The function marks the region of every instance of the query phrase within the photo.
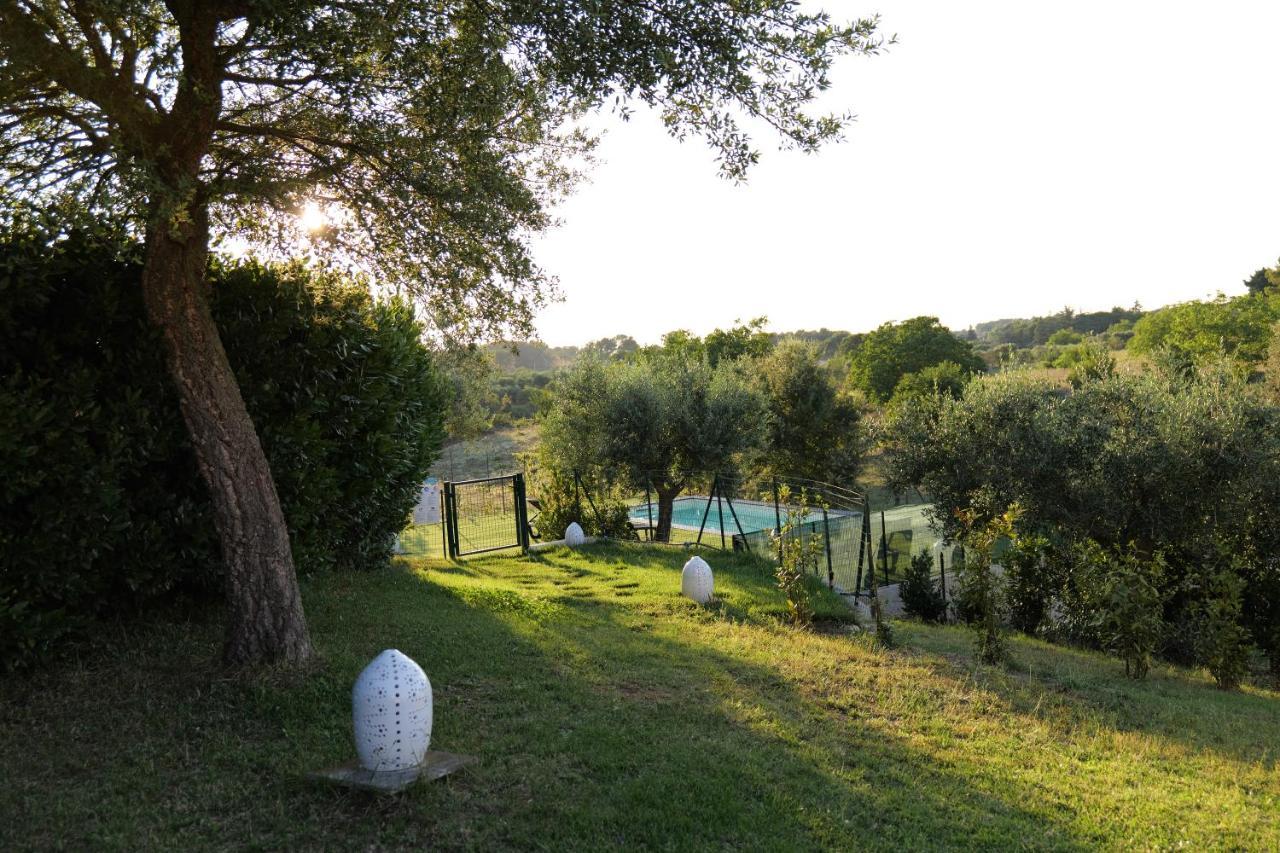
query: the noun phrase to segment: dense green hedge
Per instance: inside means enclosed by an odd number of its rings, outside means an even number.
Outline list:
[[[1085,379],[1070,393],[1034,376],[1014,374],[974,380],[959,400],[943,395],[914,398],[900,409],[887,431],[894,441],[890,478],[899,485],[919,485],[934,497],[936,518],[954,539],[964,533],[963,513],[984,497],[982,522],[1015,502],[1024,511],[1018,525],[1023,544],[1004,560],[1013,623],[1023,630],[1092,645],[1109,645],[1107,609],[1134,605],[1116,591],[1116,574],[1134,575],[1135,560],[1154,588],[1161,636],[1155,650],[1169,659],[1210,665],[1227,655],[1204,645],[1221,628],[1235,638],[1244,630],[1280,673],[1280,411],[1230,369],[1211,366],[1184,374],[1103,375]],[[1241,644],[1222,646],[1235,655]]]
[[[144,319],[136,248],[77,235],[51,246],[37,234],[0,240],[0,661],[6,669],[29,661],[102,614],[120,612],[179,588],[210,596],[221,588],[218,549],[210,508],[164,367],[159,339]],[[274,472],[300,572],[380,565],[442,441],[442,417],[447,393],[409,308],[397,302],[374,302],[364,289],[296,267],[270,268],[248,263],[212,268],[212,303],[228,353]]]

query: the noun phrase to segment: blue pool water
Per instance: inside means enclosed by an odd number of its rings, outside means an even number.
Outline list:
[[[713,500],[706,518],[706,531],[720,532],[718,508],[723,505],[724,533],[738,533],[738,528],[732,515],[736,513],[738,522],[745,533],[776,528],[777,522],[773,504],[767,504],[734,500],[732,513],[728,503]],[[673,527],[696,530],[701,526],[704,513],[707,507],[707,497],[690,496],[676,499],[673,505]],[[636,521],[651,521],[656,526],[658,518],[658,507],[656,503],[648,504],[643,503],[630,509],[630,517]],[[821,511],[811,511],[805,518],[806,522],[822,519]],[[786,506],[781,511],[786,513]]]

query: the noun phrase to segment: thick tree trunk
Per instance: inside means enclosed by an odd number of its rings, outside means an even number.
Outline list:
[[[673,518],[673,504],[680,491],[681,486],[660,484],[655,486],[658,498],[658,513],[657,528],[655,532],[655,540],[659,542],[670,542],[670,537]]]
[[[189,222],[158,214],[148,227],[143,285],[149,319],[163,333],[169,370],[179,393],[182,411],[202,475],[211,496],[225,566],[229,617],[224,659],[231,666],[277,661],[298,664],[313,654],[301,603],[286,526],[268,463],[227,358],[210,311],[205,277],[208,251],[207,213],[195,204]]]

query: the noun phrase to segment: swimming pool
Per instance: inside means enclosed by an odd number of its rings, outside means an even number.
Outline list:
[[[738,523],[744,533],[777,528],[777,517],[774,504],[753,501],[733,500],[731,512],[729,502],[712,500],[709,512],[707,512],[707,496],[688,496],[675,499],[673,506],[672,526],[679,529],[698,530],[702,525],[703,515],[706,511],[706,532],[720,533],[719,510],[723,508],[724,530],[726,534],[739,533]],[[633,521],[658,524],[658,506],[656,502],[649,504],[642,503],[630,509],[629,514]],[[806,522],[823,519],[821,511],[810,511],[805,517]],[[787,507],[783,506],[780,511],[785,515]],[[738,524],[733,521],[736,512]],[[838,514],[832,510],[831,515]]]

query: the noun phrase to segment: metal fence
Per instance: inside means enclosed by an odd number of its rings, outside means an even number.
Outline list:
[[[829,586],[858,595],[872,586],[900,582],[913,557],[926,553],[938,572],[938,543],[928,513],[932,506],[924,501],[874,506],[865,490],[801,478],[753,477],[727,473],[695,472],[646,480],[644,489],[609,489],[600,477],[575,476],[582,512],[587,518],[607,497],[627,503],[633,529],[638,538],[686,547],[694,545],[745,551],[775,560],[774,533],[783,526],[789,511],[802,518],[794,533],[806,540],[814,535],[822,539],[818,573]],[[658,483],[680,483],[680,491],[672,502],[670,531],[659,531]],[[943,561],[950,566],[949,549]]]
[[[529,526],[524,477],[522,473],[456,482],[445,482],[439,494],[441,522],[410,525],[398,537],[396,552],[406,556],[439,556],[453,558],[508,549],[527,551],[529,543]]]
[[[821,555],[816,573],[830,586],[855,595],[902,579],[912,559],[926,553],[935,572],[952,566],[959,552],[940,543],[929,516],[931,505],[924,501],[874,506],[864,490],[799,478],[746,477],[738,473],[692,472],[646,481],[643,489],[607,485],[604,477],[573,475],[579,517],[589,528],[593,517],[601,521],[601,505],[621,500],[626,506],[633,538],[649,541],[663,540],[657,525],[661,511],[657,483],[680,485],[670,503],[671,523],[664,542],[676,546],[697,546],[749,552],[770,560],[776,559],[775,532],[782,527],[789,511],[802,519],[793,532],[804,539],[821,537]],[[506,549],[527,550],[532,535],[524,475],[517,474],[444,484],[440,494],[440,523],[410,525],[396,543],[399,554],[453,558]]]

